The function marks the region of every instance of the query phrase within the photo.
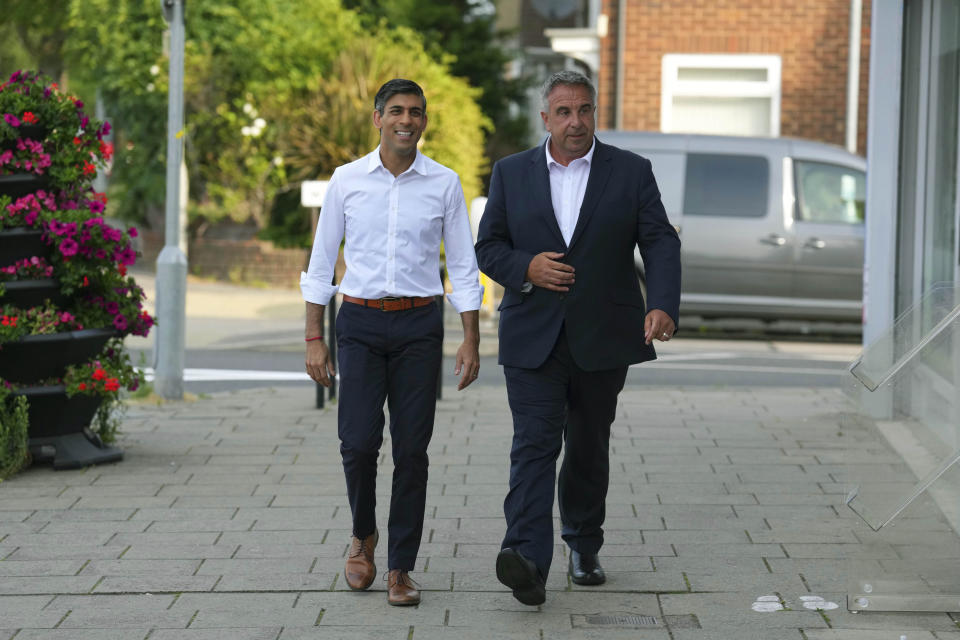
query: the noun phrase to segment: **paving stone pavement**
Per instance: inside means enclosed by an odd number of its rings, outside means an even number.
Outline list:
[[[59,473],[38,465],[0,485],[0,640],[215,640],[387,639],[394,640],[781,640],[960,639],[960,629],[948,613],[909,614],[849,613],[846,609],[848,558],[880,565],[902,559],[898,546],[871,542],[867,528],[842,507],[844,454],[855,451],[865,463],[896,462],[869,426],[839,429],[847,398],[837,389],[627,388],[622,395],[611,443],[612,466],[603,560],[610,579],[601,587],[578,587],[567,580],[565,547],[557,536],[546,604],[533,608],[518,604],[494,577],[494,559],[505,528],[501,508],[507,485],[510,419],[503,387],[445,391],[437,412],[423,542],[414,577],[424,588],[423,604],[412,608],[388,607],[383,580],[364,593],[350,592],[340,575],[351,531],[336,437],[336,406],[315,410],[311,387],[241,391],[187,402],[130,406],[123,426],[121,463]],[[378,520],[385,533],[391,463],[387,435],[380,464]],[[801,598],[815,596],[840,606],[819,611],[805,607]],[[383,544],[376,557],[385,571]],[[758,602],[779,610],[756,611]]]

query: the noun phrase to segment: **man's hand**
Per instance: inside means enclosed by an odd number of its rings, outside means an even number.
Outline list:
[[[457,350],[456,359],[455,375],[462,375],[458,386],[458,390],[462,390],[475,381],[478,375],[480,362],[478,348],[478,343],[467,340],[463,342]]]
[[[318,383],[329,388],[336,373],[330,359],[329,349],[324,340],[315,340],[306,343],[306,369],[309,376]]]
[[[654,338],[664,342],[669,340],[675,332],[676,328],[675,324],[668,314],[661,310],[657,309],[653,309],[648,312],[645,319],[645,344],[649,345]]]
[[[569,286],[575,282],[573,266],[557,261],[566,254],[554,252],[543,252],[533,257],[526,272],[526,279],[535,285],[552,291],[565,292],[569,291]]]

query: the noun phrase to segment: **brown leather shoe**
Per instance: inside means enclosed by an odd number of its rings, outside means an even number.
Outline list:
[[[407,571],[397,570],[389,570],[387,579],[388,583],[388,604],[396,606],[403,606],[416,605],[420,603],[421,598],[418,586],[409,576]]]
[[[352,542],[345,565],[344,576],[348,586],[354,590],[365,590],[371,585],[376,576],[376,567],[374,561],[374,550],[378,541],[378,530],[363,540],[352,536]]]

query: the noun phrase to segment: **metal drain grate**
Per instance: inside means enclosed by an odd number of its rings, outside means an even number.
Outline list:
[[[592,625],[617,626],[633,627],[642,626],[658,626],[659,623],[655,617],[639,615],[589,615],[585,617],[586,623]]]

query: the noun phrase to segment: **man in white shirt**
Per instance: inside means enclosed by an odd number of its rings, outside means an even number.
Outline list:
[[[383,401],[388,401],[394,467],[388,529],[388,602],[393,605],[419,604],[421,594],[408,574],[414,567],[422,534],[428,469],[427,449],[433,429],[438,378],[442,357],[443,319],[434,297],[444,293],[439,266],[440,243],[444,242],[447,272],[454,289],[448,300],[461,315],[465,337],[457,352],[455,369],[461,391],[477,378],[479,367],[478,310],[483,299],[464,197],[457,174],[420,153],[416,146],[427,123],[426,100],[421,88],[411,80],[393,79],[382,86],[376,96],[372,122],[380,131],[380,146],[362,158],[337,168],[331,178],[318,223],[308,271],[301,275],[301,290],[306,303],[306,370],[315,381],[329,387],[335,374],[323,333],[323,310],[338,289],[343,297],[336,324],[340,382],[338,430],[349,501],[353,518],[353,538],[344,573],[348,586],[358,591],[369,587],[377,573],[373,553],[379,537],[375,521],[375,482],[384,424]],[[345,274],[339,287],[331,285],[341,239],[344,243]]]

